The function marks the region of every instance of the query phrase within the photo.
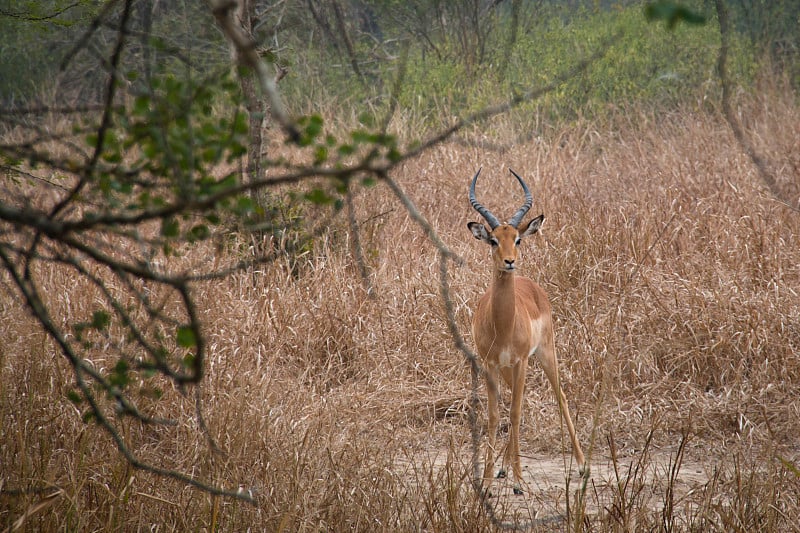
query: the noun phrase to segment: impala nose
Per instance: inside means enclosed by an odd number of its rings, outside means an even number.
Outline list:
[[[513,270],[515,267],[514,262],[515,264],[515,260],[513,259],[505,259],[504,262],[505,262],[505,266],[507,270]]]

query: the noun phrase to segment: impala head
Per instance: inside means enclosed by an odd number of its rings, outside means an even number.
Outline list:
[[[539,230],[544,219],[544,215],[540,215],[520,227],[521,220],[532,206],[532,196],[527,186],[521,177],[513,171],[509,169],[522,186],[525,196],[525,202],[507,223],[502,223],[486,208],[477,201],[475,195],[475,186],[481,169],[475,175],[470,186],[469,197],[471,205],[485,220],[489,227],[488,229],[483,223],[473,222],[468,223],[468,227],[475,238],[488,243],[492,246],[492,256],[496,269],[505,272],[513,272],[516,267],[516,262],[518,255],[518,247],[522,238],[535,233]]]

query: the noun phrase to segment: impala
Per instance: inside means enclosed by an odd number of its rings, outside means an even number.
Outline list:
[[[488,439],[484,470],[484,485],[487,495],[491,482],[499,414],[498,403],[498,376],[502,376],[512,393],[509,439],[502,466],[496,477],[505,477],[506,465],[512,464],[514,494],[522,494],[519,437],[527,367],[530,356],[536,355],[555,393],[559,410],[566,423],[579,472],[584,473],[585,461],[567,406],[566,398],[560,384],[558,366],[554,345],[554,331],[550,303],[543,288],[528,278],[514,275],[518,264],[518,247],[522,238],[535,234],[541,227],[545,215],[539,216],[521,225],[521,221],[532,205],[532,195],[521,177],[509,168],[521,185],[525,195],[525,202],[507,223],[502,223],[486,208],[476,200],[475,188],[480,168],[471,182],[469,197],[472,206],[485,220],[489,227],[476,221],[467,224],[474,237],[491,245],[493,275],[491,285],[479,302],[474,314],[472,333],[478,353],[483,361],[488,400]]]

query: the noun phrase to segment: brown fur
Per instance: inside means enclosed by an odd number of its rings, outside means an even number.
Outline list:
[[[519,435],[526,375],[529,356],[535,354],[555,392],[559,407],[567,426],[579,471],[585,471],[585,460],[567,406],[566,398],[560,385],[557,360],[555,352],[551,307],[546,293],[538,284],[527,278],[515,275],[519,239],[537,232],[543,220],[541,215],[528,223],[521,232],[508,224],[500,225],[489,233],[482,224],[470,223],[469,227],[475,237],[492,244],[493,278],[492,283],[477,305],[473,321],[473,340],[484,363],[488,401],[488,440],[484,472],[484,486],[487,491],[491,483],[499,414],[497,381],[499,375],[512,390],[512,398],[510,414],[511,424],[503,465],[512,464],[515,492],[521,493],[520,483],[522,476],[520,462]]]

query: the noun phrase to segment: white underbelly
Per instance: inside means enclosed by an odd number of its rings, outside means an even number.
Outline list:
[[[535,354],[541,340],[543,330],[544,322],[540,317],[539,319],[535,319],[530,321],[531,329],[531,338],[532,344],[527,356],[529,357]],[[497,364],[500,368],[508,367],[512,366],[512,362],[513,350],[509,347],[500,351],[499,354]]]
[[[500,352],[499,356],[499,360],[498,362],[500,367],[506,367],[511,366],[511,351],[507,349]]]

